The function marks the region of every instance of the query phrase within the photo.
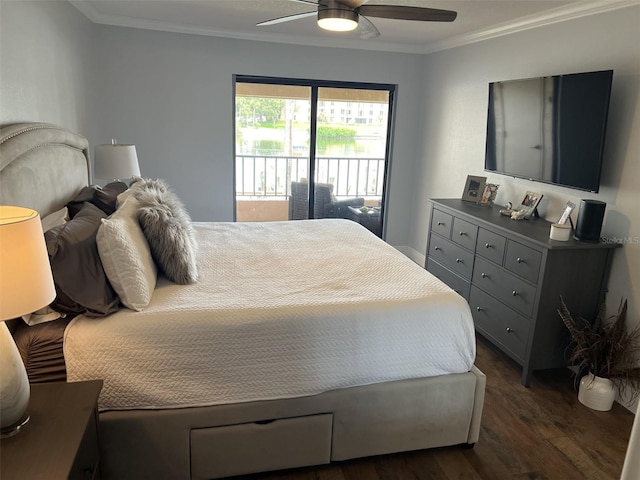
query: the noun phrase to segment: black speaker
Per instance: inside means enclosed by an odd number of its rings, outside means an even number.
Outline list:
[[[602,225],[606,206],[605,202],[587,199],[581,200],[579,213],[574,236],[576,240],[588,242],[599,242]]]

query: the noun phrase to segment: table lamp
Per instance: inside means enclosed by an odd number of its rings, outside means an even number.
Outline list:
[[[94,161],[95,173],[95,178],[114,180],[129,179],[135,176],[140,176],[140,170],[135,145],[118,144],[113,139],[111,144],[104,144],[95,146],[95,157]]]
[[[30,394],[29,382],[25,367],[13,338],[4,321],[16,318],[35,311],[51,303],[56,295],[40,217],[35,210],[13,206],[0,206],[0,430],[0,436],[4,438],[15,434],[30,420],[27,411]]]

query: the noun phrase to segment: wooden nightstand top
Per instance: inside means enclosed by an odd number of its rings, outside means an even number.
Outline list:
[[[28,411],[30,420],[16,436],[2,439],[0,443],[0,476],[3,480],[44,478],[49,479],[68,478],[83,440],[84,435],[90,422],[95,422],[95,415],[98,397],[102,387],[102,380],[94,381],[67,383],[62,382],[38,384],[31,385],[31,393]]]

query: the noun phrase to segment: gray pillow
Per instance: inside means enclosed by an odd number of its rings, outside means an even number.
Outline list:
[[[140,205],[138,212],[138,220],[149,245],[152,256],[158,267],[169,279],[178,284],[187,284],[194,283],[198,277],[198,273],[196,261],[197,245],[190,217],[184,205],[163,180],[141,180],[134,183],[131,188]]]
[[[110,216],[116,209],[117,196],[127,190],[127,186],[124,182],[114,181],[102,187],[95,185],[84,187],[76,197],[76,198],[67,204],[69,217],[71,220],[82,209],[85,202],[88,202],[96,206]]]
[[[51,306],[55,311],[72,314],[79,313],[94,317],[105,316],[119,310],[119,298],[113,289],[106,276],[97,250],[96,235],[102,221],[107,215],[95,205],[85,202],[73,219],[46,232],[45,237],[57,295]]]

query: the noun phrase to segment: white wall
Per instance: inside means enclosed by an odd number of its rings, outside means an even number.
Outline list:
[[[417,152],[421,111],[422,73],[422,57],[418,55],[308,47],[100,26],[96,26],[101,77],[96,87],[100,98],[96,128],[89,139],[92,144],[106,142],[113,137],[124,143],[136,143],[143,176],[166,178],[186,204],[194,220],[229,221],[233,214],[233,74],[273,76],[398,84],[397,114],[388,205],[387,239],[393,245],[407,245],[410,220],[407,206],[409,194],[405,186],[411,183]]]
[[[66,1],[29,2],[1,1],[0,9],[0,123],[4,124],[25,121],[38,121],[58,124],[76,132],[85,133],[87,124],[92,114],[91,101],[94,90],[91,80],[93,71],[93,40],[94,24]]]
[[[467,174],[483,175],[487,101],[489,81],[531,77],[553,74],[612,69],[614,73],[603,174],[600,194],[594,194],[496,175],[488,175],[490,181],[500,184],[497,202],[519,204],[526,190],[540,191],[545,195],[547,220],[556,221],[568,199],[577,203],[584,197],[605,201],[607,205],[602,236],[624,238],[628,244],[616,251],[609,283],[608,306],[614,312],[622,296],[629,299],[628,322],[633,325],[640,322],[640,119],[640,5],[619,10],[544,27],[429,55],[425,57],[424,80],[425,93],[423,142],[414,178],[409,244],[424,255],[428,222],[428,198],[460,197]]]

